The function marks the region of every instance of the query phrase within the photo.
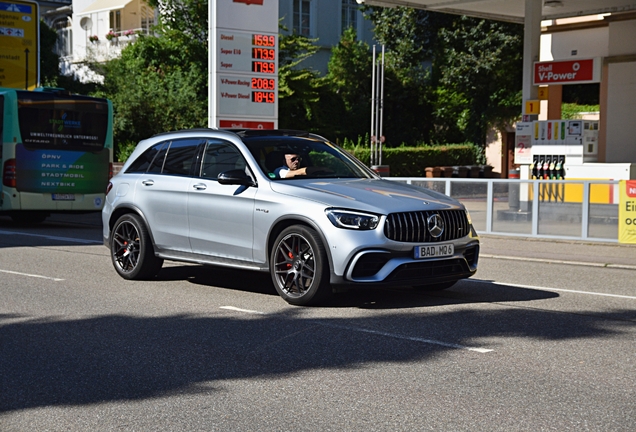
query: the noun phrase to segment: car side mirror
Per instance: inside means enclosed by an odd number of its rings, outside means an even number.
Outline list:
[[[256,185],[252,178],[246,174],[245,170],[239,169],[234,169],[219,173],[217,179],[219,184],[228,185],[256,186]]]

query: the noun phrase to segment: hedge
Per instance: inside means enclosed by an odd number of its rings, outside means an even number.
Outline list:
[[[439,166],[469,166],[478,164],[475,146],[471,144],[449,144],[432,146],[412,147],[384,148],[382,151],[382,165],[388,165],[390,168],[390,175],[398,177],[421,177],[425,176],[425,168]],[[346,150],[368,166],[370,165],[370,148],[362,146],[358,146]]]

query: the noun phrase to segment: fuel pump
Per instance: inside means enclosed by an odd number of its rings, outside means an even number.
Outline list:
[[[544,171],[543,172],[544,160],[544,156],[539,156],[538,161],[537,175],[537,179],[543,179]]]
[[[550,173],[550,161],[551,157],[549,156],[545,156],[543,167],[543,179],[545,180],[549,179]]]

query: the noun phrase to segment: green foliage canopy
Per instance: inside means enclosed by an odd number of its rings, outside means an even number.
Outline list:
[[[98,94],[113,100],[114,112],[114,137],[116,143],[141,140],[157,133],[165,131],[207,126],[207,57],[207,0],[195,0],[155,2],[151,1],[152,5],[166,11],[155,30],[156,36],[138,36],[137,40],[124,48],[120,57],[103,64],[104,86]]]
[[[488,129],[512,121],[521,111],[521,88],[523,27],[519,25],[399,7],[395,8],[366,8],[369,18],[374,22],[376,38],[388,48],[387,60],[389,92],[386,97],[388,124],[394,127],[400,124],[401,113],[408,114],[401,126],[386,132],[390,140],[404,130],[410,130],[413,137],[434,142],[470,141],[484,146]],[[414,114],[420,114],[419,129]],[[401,99],[401,103],[391,104]]]

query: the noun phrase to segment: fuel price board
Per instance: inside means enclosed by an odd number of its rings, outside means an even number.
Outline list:
[[[225,116],[229,115],[265,118],[277,118],[278,83],[277,54],[277,34],[219,29],[217,35],[217,63],[218,114]]]

